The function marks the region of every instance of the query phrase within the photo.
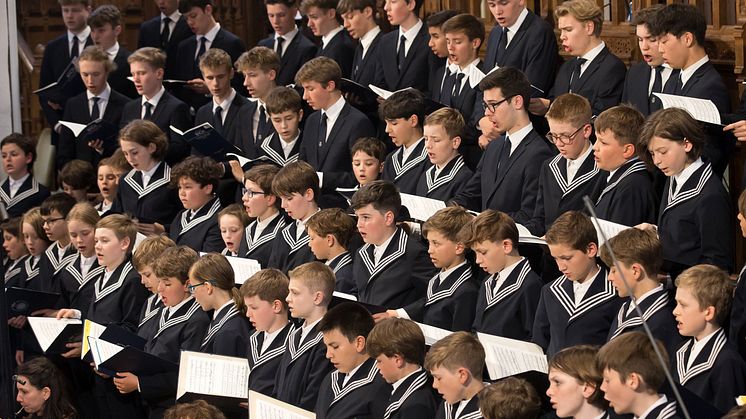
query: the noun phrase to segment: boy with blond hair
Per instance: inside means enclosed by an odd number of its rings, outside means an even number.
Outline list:
[[[257,46],[242,54],[235,63],[236,70],[242,74],[244,78],[243,84],[250,96],[247,109],[248,119],[244,122],[248,124],[247,129],[248,141],[239,147],[247,153],[247,157],[252,158],[253,154],[262,142],[266,138],[272,133],[273,129],[266,106],[266,100],[269,94],[277,85],[277,78],[280,71],[280,58],[274,51],[269,48]]]
[[[733,296],[733,283],[726,272],[713,265],[697,265],[682,272],[676,279],[676,306],[673,312],[679,332],[687,341],[676,351],[672,371],[675,381],[705,400],[709,401],[721,411],[725,412],[736,406],[736,397],[746,392],[746,364],[735,349],[727,340],[727,331],[721,327],[727,322]]]
[[[155,274],[153,268],[156,262],[165,250],[176,245],[171,239],[164,235],[160,235],[144,239],[138,246],[138,251],[133,254],[132,259],[132,265],[139,274],[143,285],[151,294],[143,306],[140,315],[140,319],[137,330],[137,334],[141,337],[147,340],[153,337],[157,331],[158,327],[158,314],[160,309],[164,307],[163,303],[158,293],[158,279]]]
[[[479,340],[472,334],[463,331],[453,333],[438,341],[432,345],[425,358],[425,367],[433,377],[433,388],[443,396],[443,402],[438,409],[435,417],[441,419],[449,418],[464,419],[475,419],[483,417],[479,410],[479,393],[484,387],[482,376],[485,366],[485,351]]]
[[[322,209],[309,218],[306,227],[309,238],[309,246],[316,259],[322,261],[334,271],[336,282],[335,290],[349,294],[356,294],[356,286],[352,274],[352,265],[353,257],[349,250],[353,237],[356,232],[355,220],[339,208]]]
[[[280,361],[277,371],[273,397],[306,410],[314,411],[322,381],[333,369],[333,365],[325,358],[326,350],[322,333],[317,326],[327,311],[335,285],[334,274],[329,267],[320,262],[309,262],[291,270],[289,276],[288,294],[286,298],[291,317],[304,320],[301,326],[291,332],[285,351]]]

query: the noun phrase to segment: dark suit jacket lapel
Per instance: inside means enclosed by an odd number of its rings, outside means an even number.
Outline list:
[[[421,29],[415,37],[405,57],[405,59],[400,71],[399,72],[399,80],[403,74],[405,74],[415,55],[419,48],[422,48],[422,44],[427,42],[426,40],[426,36],[429,36],[427,28],[424,22],[423,23]],[[398,42],[399,36],[395,40],[396,46],[394,47],[398,47]],[[396,48],[393,50],[396,51]]]
[[[151,121],[155,122],[157,120],[161,113],[163,113],[165,108],[168,106],[168,102],[170,98],[168,91],[165,91],[159,100],[157,105],[153,111],[151,118]],[[141,103],[141,110],[142,108],[142,101]]]
[[[504,170],[500,169],[501,176],[495,180],[494,185],[486,202],[488,202],[496,192],[503,180],[505,179],[506,175],[510,169],[525,151],[528,148],[527,143],[533,140],[532,139],[533,129],[520,142],[516,149],[512,152],[508,161],[507,166]],[[504,148],[505,144],[502,145]]]
[[[235,125],[240,123],[238,115],[242,107],[245,103],[242,96],[236,91],[236,94],[233,101],[232,101],[225,119],[225,123],[223,128],[223,132],[227,134],[232,133]]]
[[[687,96],[692,86],[698,85],[698,80],[703,77],[709,69],[710,63],[709,61],[699,67],[690,77],[687,81],[685,85],[683,85],[681,90],[680,95]]]
[[[593,74],[600,68],[601,64],[609,53],[608,47],[604,47],[594,59],[589,63],[587,67],[583,72],[578,81],[578,84],[575,90],[580,90],[589,79],[591,79]]]
[[[341,130],[345,120],[350,111],[350,105],[347,103],[345,103],[336,120],[333,125],[325,142],[321,147],[317,147],[317,158],[319,163],[319,167],[323,167],[326,158],[328,154],[328,150],[331,146],[340,130]]]

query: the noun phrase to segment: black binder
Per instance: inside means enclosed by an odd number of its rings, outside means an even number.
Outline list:
[[[60,297],[59,293],[50,293],[31,289],[12,287],[6,290],[6,298],[8,309],[8,317],[13,317],[21,315],[27,316],[31,313],[41,309],[47,309],[54,308]]]
[[[183,132],[176,130],[172,125],[171,129],[178,134],[201,154],[210,157],[219,162],[224,162],[228,160],[227,153],[231,153],[243,155],[243,151],[233,144],[229,142],[209,123],[204,123],[200,125]]]
[[[119,352],[97,366],[98,371],[108,375],[114,376],[118,372],[130,372],[135,375],[141,376],[178,371],[178,364],[173,363],[138,349],[131,346],[126,346]]]
[[[47,100],[61,105],[65,103],[67,99],[79,93],[82,83],[76,66],[78,59],[73,58],[56,81],[48,85],[35,90],[34,93]]]
[[[66,343],[80,342],[82,336],[83,324],[67,324],[61,332],[55,339],[51,345],[44,351],[44,354],[60,354],[68,352],[71,349],[66,347]],[[41,347],[41,343],[37,341]]]

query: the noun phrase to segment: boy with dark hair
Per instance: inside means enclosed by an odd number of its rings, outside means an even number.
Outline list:
[[[298,0],[263,0],[269,21],[274,33],[268,37],[259,41],[258,46],[266,47],[274,51],[280,59],[280,69],[276,76],[277,85],[285,86],[294,82],[296,74],[303,64],[315,57],[317,46],[302,33],[296,25],[295,18],[298,12]]]
[[[487,419],[506,419],[510,418],[531,419],[538,419],[542,411],[542,402],[536,390],[529,382],[524,379],[515,377],[506,377],[484,388],[479,394],[479,406],[481,414]]]
[[[428,47],[428,34],[427,29],[418,15],[424,0],[402,0],[393,2],[388,2],[383,6],[389,22],[392,26],[398,26],[398,30],[393,30],[383,36],[379,58],[382,64],[384,82],[382,87],[387,90],[394,91],[409,87],[413,88],[422,92],[427,92],[432,58],[431,52]]]
[[[152,18],[140,24],[138,39],[137,48],[151,47],[161,49],[167,55],[165,70],[165,79],[172,79],[176,73],[178,63],[176,60],[176,56],[179,43],[193,35],[186,22],[185,17],[178,11],[178,0],[157,0],[157,5],[160,11],[159,15]]]
[[[300,138],[301,134],[300,125],[303,118],[302,99],[296,90],[289,87],[275,87],[266,98],[266,109],[272,123],[273,133],[267,136],[259,146],[259,154],[267,157],[274,163],[281,167],[298,160],[301,146]]]
[[[425,358],[425,340],[422,330],[414,322],[404,319],[392,318],[379,321],[371,331],[366,342],[366,346],[369,356],[376,360],[380,373],[388,383],[394,385],[394,390],[390,394],[385,412],[388,419],[429,419],[435,416],[436,402],[431,388],[432,380],[426,371],[422,368]]]
[[[272,252],[274,241],[285,227],[287,223],[285,216],[280,213],[280,198],[272,192],[272,182],[280,169],[273,165],[266,164],[253,167],[245,173],[243,201],[243,205],[248,216],[255,219],[245,229],[243,238],[239,247],[239,256],[257,260],[263,268],[268,267]]]
[[[351,205],[358,219],[357,227],[365,244],[357,251],[353,265],[353,272],[360,301],[393,309],[401,307],[414,302],[425,294],[428,281],[436,273],[423,246],[395,223],[401,209],[401,202],[398,190],[394,184],[386,181],[374,181],[362,187],[353,195]]]
[[[602,112],[594,122],[596,141],[593,147],[596,164],[602,172],[591,196],[595,204],[595,210],[599,218],[623,225],[634,226],[644,222],[654,222],[657,205],[656,196],[650,175],[644,162],[637,157],[646,151],[640,147],[639,136],[644,120],[642,114],[629,106],[620,105]]]
[[[658,278],[662,262],[662,250],[660,242],[653,232],[630,228],[622,231],[603,245],[600,252],[601,260],[610,267],[608,277],[618,294],[624,301],[609,331],[608,340],[615,339],[623,333],[631,331],[643,331],[642,323],[644,319],[654,336],[663,342],[670,355],[674,355],[682,340],[677,331],[676,322],[672,314],[674,300]],[[613,264],[612,252],[619,264],[619,269]],[[642,314],[641,318],[634,307],[639,307]]]
[[[304,263],[314,261],[315,258],[308,245],[310,239],[305,224],[312,215],[320,210],[316,200],[319,195],[319,179],[313,168],[304,161],[298,161],[283,167],[274,177],[272,181],[272,193],[281,200],[281,206],[292,220],[273,241],[272,253],[267,266],[286,272]]]
[[[302,85],[304,89],[303,97],[316,112],[310,114],[305,124],[311,129],[304,130],[299,159],[307,162],[317,171],[323,173],[320,185],[326,193],[334,192],[337,187],[352,187],[355,183],[352,173],[350,148],[359,137],[373,136],[375,131],[369,119],[362,113],[347,103],[339,89],[341,78],[341,71],[339,65],[328,57],[317,57],[304,64],[295,76],[296,84]]]
[[[381,64],[379,53],[380,42],[383,37],[381,30],[377,23],[376,18],[378,9],[376,0],[340,0],[336,6],[337,12],[343,19],[344,27],[352,38],[359,41],[359,45],[355,48],[350,79],[364,86],[371,84],[378,86],[383,83]]]
[[[721,326],[727,323],[733,297],[733,284],[726,272],[713,265],[698,265],[683,272],[676,279],[676,306],[673,313],[676,319],[679,333],[687,340],[676,352],[672,370],[674,378],[683,386],[705,400],[709,401],[723,413],[736,406],[736,398],[746,392],[746,364],[737,351],[727,340],[727,332]]]
[[[249,389],[270,396],[273,392],[276,373],[288,343],[288,338],[295,329],[292,323],[288,321],[288,305],[286,299],[288,292],[288,279],[281,271],[274,269],[263,269],[255,274],[241,285],[239,292],[247,307],[246,316],[256,330],[249,339],[248,361],[252,372],[249,377]]]
[[[315,56],[324,56],[332,59],[339,64],[343,77],[348,78],[352,75],[352,66],[355,50],[355,45],[351,37],[340,23],[341,21],[340,13],[336,10],[337,6],[337,0],[303,0],[300,7],[303,14],[308,17],[308,26],[316,37],[321,38],[321,44]]]
[[[429,165],[427,152],[423,135],[423,126],[425,114],[425,97],[421,92],[411,89],[406,89],[395,93],[381,103],[379,109],[381,117],[386,123],[385,131],[397,148],[386,157],[381,178],[394,184],[401,193],[415,194],[419,180],[424,174]]]
[[[86,91],[69,99],[61,120],[86,125],[96,120],[101,119],[116,126],[120,125],[123,109],[130,99],[115,89],[107,82],[107,78],[115,68],[115,64],[111,62],[106,52],[97,47],[88,47],[80,53],[77,67],[84,83]],[[57,150],[56,167],[61,170],[70,160],[81,159],[96,165],[101,158],[110,156],[116,147],[116,142],[113,138],[87,142],[76,139],[71,129],[65,127],[61,130]],[[125,60],[125,68],[130,69]],[[129,85],[133,85],[129,80],[125,80]]]
[[[452,201],[473,210],[482,211],[489,208],[505,212],[518,223],[526,223],[534,213],[536,203],[540,168],[543,162],[555,154],[554,149],[533,128],[528,116],[527,106],[531,88],[530,84],[523,73],[515,68],[501,68],[486,76],[479,84],[479,88],[484,94],[485,114],[497,130],[505,133],[503,137],[493,141],[487,146],[472,178]]]
[[[87,161],[75,159],[69,162],[63,167],[59,174],[58,180],[63,191],[74,198],[78,203],[83,202],[88,202],[88,194],[96,181],[96,173],[94,167]]]
[[[453,333],[438,341],[431,347],[426,356],[424,366],[433,375],[433,388],[443,396],[443,402],[438,409],[435,418],[440,419],[454,418],[459,419],[475,419],[483,417],[479,410],[479,393],[485,387],[482,381],[482,376],[485,365],[485,351],[479,340],[473,335],[462,331]]]
[[[581,212],[569,211],[559,217],[547,232],[546,239],[552,256],[563,275],[542,288],[533,328],[532,341],[541,346],[550,357],[562,349],[573,345],[584,344],[598,345],[606,342],[612,322],[619,309],[621,302],[611,282],[607,280],[607,271],[597,263],[598,247],[597,232],[591,220]]]
[[[194,34],[194,38],[188,38],[179,43],[176,56],[180,64],[177,68],[176,79],[188,81],[186,85],[180,90],[181,98],[196,110],[209,101],[205,95],[210,93],[209,88],[206,84],[199,65],[201,56],[210,49],[215,48],[223,50],[229,54],[231,62],[235,62],[246,49],[244,41],[220,26],[213,15],[214,9],[212,0],[179,0],[179,12],[185,16],[188,25]],[[229,82],[237,91],[243,93],[241,76],[234,75]]]
[[[386,146],[380,139],[373,137],[364,137],[357,140],[353,145],[351,151],[353,172],[359,186],[379,179],[383,171],[384,164],[386,157]]]
[[[659,48],[663,58],[672,68],[680,70],[679,77],[666,85],[663,93],[711,100],[716,106],[720,114],[730,113],[731,104],[727,89],[719,73],[711,62],[705,49],[705,39],[707,24],[704,16],[695,6],[686,4],[670,4],[656,13],[651,29],[651,34],[659,39]],[[716,174],[722,177],[729,160],[728,156],[735,146],[734,142],[726,136],[719,127],[707,128],[704,153],[710,161]]]
[[[72,246],[68,230],[66,217],[76,203],[76,199],[65,193],[56,193],[43,201],[40,207],[44,230],[49,240],[53,242],[46,250],[39,261],[39,277],[40,281],[36,287],[27,282],[26,287],[51,292],[61,292],[61,286],[59,275],[62,270],[77,257],[77,249]]]
[[[106,53],[110,62],[114,64],[114,68],[108,75],[108,81],[112,89],[130,98],[136,98],[138,95],[134,85],[126,78],[130,75],[127,59],[131,52],[119,45],[118,38],[122,31],[122,17],[120,11],[116,6],[109,4],[105,4],[95,9],[90,15],[88,19],[88,24],[91,29],[91,36],[96,46]]]
[[[356,285],[352,273],[352,267],[353,256],[349,251],[353,237],[356,232],[355,220],[339,208],[322,209],[309,218],[306,224],[309,240],[309,246],[316,259],[322,261],[334,271],[336,281],[335,290],[349,294],[356,294]]]
[[[445,35],[442,29],[442,27],[447,20],[459,14],[456,10],[446,10],[438,11],[429,15],[425,20],[426,25],[430,36],[428,44],[433,54],[430,57],[431,70],[429,74],[429,80],[428,84],[431,98],[435,101],[439,103],[441,91],[445,80],[445,75],[450,75],[455,72],[455,66],[451,63]],[[446,68],[446,73],[439,71],[443,68]]]
[[[518,231],[516,225],[506,214],[493,210],[485,210],[461,231],[459,239],[476,253],[476,263],[490,276],[480,286],[475,312],[473,331],[526,341],[530,339],[542,284],[537,274],[533,272],[527,259],[520,256],[517,249],[518,239]]]
[[[331,300],[335,284],[334,275],[330,268],[319,262],[311,262],[300,265],[289,272],[289,292],[286,298],[291,316],[296,319],[303,319],[302,325],[290,332],[286,348],[277,369],[273,397],[306,410],[315,411],[322,383],[327,375],[333,370],[333,366],[325,357],[326,350],[322,333],[319,329],[319,323],[326,313]]]
[[[50,194],[49,190],[34,178],[32,172],[33,164],[36,158],[36,141],[19,133],[13,133],[0,140],[0,154],[2,158],[3,170],[8,176],[0,187],[0,201],[10,217],[20,217],[31,208],[39,206]]]
[[[177,245],[185,245],[198,252],[219,252],[224,247],[218,224],[218,213],[222,208],[216,193],[221,175],[220,167],[215,161],[208,157],[192,157],[188,158],[174,167],[171,174],[171,184],[177,187],[179,196],[184,209],[177,214],[171,224],[169,236]]]
[[[318,324],[318,329],[323,335],[323,340],[327,350],[327,357],[337,369],[326,376],[322,382],[315,411],[318,418],[383,417],[388,402],[380,395],[391,391],[391,387],[379,373],[376,360],[367,353],[367,337],[375,324],[373,318],[366,308],[354,302],[344,302],[329,310]]]

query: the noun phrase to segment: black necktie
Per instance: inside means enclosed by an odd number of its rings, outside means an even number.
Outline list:
[[[278,56],[281,58],[282,58],[283,50],[283,44],[285,40],[283,37],[279,37],[279,35],[276,39],[277,47],[276,51]]]
[[[456,74],[456,78],[451,96],[451,100],[449,104],[448,105],[449,107],[453,103],[453,99],[458,97],[460,95],[462,83],[465,76],[465,74],[460,72]]]
[[[76,35],[73,38],[73,43],[70,56],[72,57],[70,58],[78,57],[79,55],[79,39]]]
[[[296,336],[294,337],[295,347],[298,348],[300,347],[302,335],[302,329],[299,328],[296,333]]]
[[[266,113],[264,105],[259,105],[259,118],[257,128],[257,137],[255,142],[261,142],[265,135],[267,130],[267,126]]]
[[[501,36],[498,44],[495,58],[495,62],[493,66],[501,65],[507,47],[508,29],[507,27],[503,27]]]
[[[405,53],[405,49],[406,37],[403,35],[401,35],[400,40],[399,46],[397,54],[397,62],[398,70],[401,71],[406,56]]]
[[[499,273],[497,273],[491,277],[489,281],[489,287],[492,295],[494,296],[497,287],[497,283],[499,279]]]
[[[342,373],[339,373],[338,376],[338,381],[337,383],[339,388],[342,389],[344,386],[344,381],[346,374]]]
[[[451,73],[449,68],[446,64],[445,71],[445,75],[442,88],[440,94],[440,102],[448,107],[450,105],[451,97],[452,96],[455,83],[456,75],[455,73]]]
[[[353,62],[353,70],[352,75],[354,81],[359,71],[359,67],[361,64],[363,56],[363,48],[362,43],[359,43],[357,47],[356,48],[355,54]]]
[[[99,103],[100,97],[91,97],[92,102],[91,117],[91,121],[94,121],[100,118],[100,112]]]
[[[170,36],[170,25],[171,19],[168,17],[164,17],[162,20],[163,25],[163,29],[161,32],[160,36],[161,48],[165,50],[167,48]]]
[[[433,280],[433,284],[431,290],[432,293],[435,294],[441,282],[441,279],[440,274],[437,274]]]
[[[199,64],[200,58],[206,51],[206,46],[207,38],[203,36],[200,39],[200,44],[194,64],[198,71],[199,73]]]
[[[677,182],[675,178],[673,177],[671,177],[671,182],[673,195],[676,195],[677,193]]]
[[[662,73],[665,68],[661,65],[654,68],[655,76],[649,99],[649,108],[651,113],[656,111],[660,109],[659,102],[658,98],[653,93],[661,93],[663,88],[662,79]]]
[[[498,167],[496,173],[497,174],[496,178],[499,178],[499,174],[504,172],[506,170],[510,156],[511,146],[511,142],[506,132],[504,140],[504,144],[500,153],[498,160]]]
[[[663,85],[662,92],[668,94],[674,94],[675,88],[676,90],[676,86],[680,81],[680,70],[674,69],[669,76],[665,84]]]
[[[319,147],[322,147],[325,142],[326,142],[327,130],[327,116],[325,112],[322,112],[321,116],[321,120],[319,126]]]
[[[214,111],[213,119],[214,121],[214,127],[218,132],[222,134],[223,127],[222,114],[223,109],[221,106],[217,106]]]
[[[149,102],[145,102],[144,107],[145,105],[145,111],[144,118],[142,119],[150,120],[152,117],[152,113],[153,105]]]
[[[681,73],[680,73],[675,77],[675,81],[673,89],[673,94],[678,95],[680,95],[683,88],[683,83],[681,77]]]
[[[575,59],[573,70],[571,75],[570,84],[570,92],[577,90],[577,89],[581,75],[581,68],[583,64],[588,60],[584,58],[579,57]]]

